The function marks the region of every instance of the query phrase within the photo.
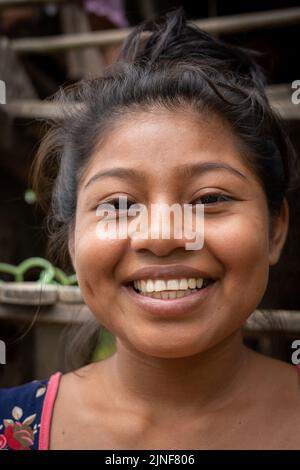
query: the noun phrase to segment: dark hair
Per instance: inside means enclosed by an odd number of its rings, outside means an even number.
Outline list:
[[[38,200],[47,213],[46,222],[49,235],[49,254],[57,253],[64,265],[68,258],[68,233],[73,226],[76,209],[76,195],[78,183],[95,146],[111,131],[120,118],[126,114],[159,107],[174,110],[187,107],[196,113],[215,113],[229,123],[241,146],[243,157],[259,178],[266,194],[270,215],[276,215],[288,190],[293,187],[293,179],[298,164],[295,153],[280,118],[272,110],[265,92],[266,80],[262,67],[255,62],[256,52],[228,44],[211,36],[186,20],[184,12],[181,8],[169,12],[163,17],[144,22],[133,30],[123,44],[117,62],[105,71],[103,76],[81,81],[58,91],[51,99],[55,101],[63,114],[62,118],[52,121],[52,125],[40,145],[34,164],[33,180]]]

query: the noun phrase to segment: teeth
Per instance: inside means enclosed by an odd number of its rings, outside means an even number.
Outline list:
[[[193,278],[189,278],[191,279],[188,279],[188,286],[191,290],[192,289],[196,288],[197,280]]]
[[[151,280],[147,280],[146,283],[146,287],[145,291],[148,292],[153,292],[154,290],[154,282]]]
[[[150,293],[151,297],[156,298],[161,298],[161,293],[159,292],[153,292],[151,295]]]
[[[179,298],[190,295],[192,293],[196,291],[196,289],[192,289],[194,290],[182,291],[172,291],[154,292],[150,293],[140,292],[140,294],[146,296],[158,299],[172,299]]]
[[[186,292],[182,291],[176,291],[176,297],[179,298],[184,297],[186,294]]]
[[[188,289],[188,283],[187,279],[181,279],[179,284],[179,288],[184,290]]]
[[[162,291],[167,289],[166,284],[167,283],[163,280],[156,280],[155,283],[155,291],[158,292]]]
[[[169,292],[169,298],[174,298],[172,299],[176,298],[176,292],[172,291],[174,292]]]
[[[179,290],[179,281],[177,280],[168,280],[167,283],[167,290]]]
[[[133,282],[135,289],[139,291],[142,295],[149,295],[155,298],[179,298],[189,294],[193,291],[199,289],[206,286],[208,282],[208,279],[198,278],[184,278],[182,279],[158,280],[147,279],[149,280],[137,280]]]

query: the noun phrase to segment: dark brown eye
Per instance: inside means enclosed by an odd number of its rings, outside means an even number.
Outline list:
[[[206,205],[210,205],[225,202],[226,202],[234,199],[231,197],[221,193],[217,193],[215,194],[208,194],[201,197],[196,200],[195,203],[205,204]]]
[[[125,210],[127,211],[130,207],[132,205],[136,203],[124,198],[116,198],[106,202],[107,203],[113,205],[116,210]]]
[[[117,211],[128,211],[131,205],[135,204],[134,202],[129,200],[126,198],[113,198],[97,205],[97,208],[105,210],[114,209]]]

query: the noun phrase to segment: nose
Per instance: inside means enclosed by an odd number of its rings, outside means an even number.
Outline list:
[[[197,214],[191,208],[183,207],[179,204],[170,205],[165,203],[151,204],[149,209],[148,207],[133,225],[131,231],[129,227],[129,234],[131,241],[131,248],[137,251],[146,250],[150,251],[157,256],[166,256],[176,249],[180,248],[189,251],[203,248],[204,239],[204,227],[203,208],[197,209]]]

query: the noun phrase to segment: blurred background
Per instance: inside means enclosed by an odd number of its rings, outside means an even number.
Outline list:
[[[2,100],[0,106],[0,339],[6,342],[6,364],[0,364],[0,386],[11,386],[46,376],[65,367],[62,360],[66,331],[72,326],[74,334],[89,321],[91,314],[83,304],[72,272],[65,272],[58,266],[50,266],[46,251],[47,240],[42,227],[44,216],[36,207],[35,196],[30,187],[29,170],[38,144],[45,130],[43,120],[60,113],[56,106],[42,101],[53,94],[60,86],[73,83],[80,79],[100,75],[105,67],[114,62],[121,43],[133,26],[154,15],[163,14],[172,7],[183,6],[189,19],[212,34],[230,43],[252,48],[263,53],[259,61],[266,71],[268,80],[267,92],[272,105],[282,117],[296,150],[300,151],[300,105],[292,102],[293,82],[300,79],[299,55],[300,45],[300,2],[290,0],[278,1],[255,0],[242,2],[210,0],[196,2],[163,0],[0,0],[0,79],[2,83]],[[281,260],[271,271],[269,287],[259,308],[266,311],[256,322],[250,322],[245,331],[245,340],[252,347],[265,353],[290,361],[292,340],[300,337],[300,193],[298,189],[289,197],[290,209],[290,231]],[[114,339],[103,329],[101,335],[95,335],[91,344],[91,360],[98,360],[114,352]],[[32,284],[46,276],[50,287],[41,302],[39,290]]]

